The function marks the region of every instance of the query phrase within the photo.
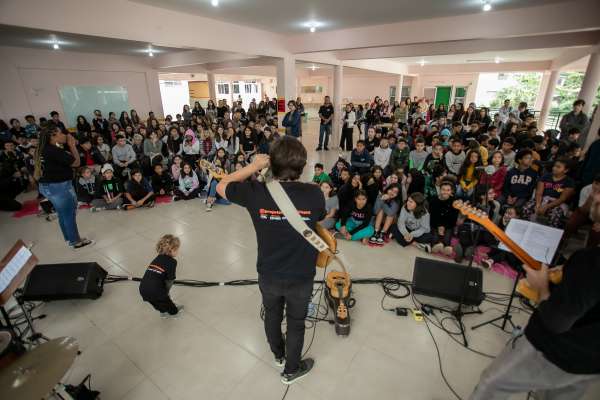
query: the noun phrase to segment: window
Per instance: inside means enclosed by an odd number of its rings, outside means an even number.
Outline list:
[[[499,73],[498,76],[498,80],[507,80],[508,78],[508,74],[504,73]]]
[[[232,92],[235,94],[239,94],[240,92],[239,83],[238,81],[234,81],[232,84]]]
[[[181,86],[181,81],[161,81],[164,86]]]
[[[217,83],[217,88],[218,94],[229,94],[229,84],[227,83]]]
[[[319,85],[313,85],[309,86],[302,86],[301,89],[301,93],[322,93],[323,91],[323,87]]]
[[[466,88],[464,87],[457,87],[455,88],[454,97],[454,104],[460,103],[465,104],[466,92]]]
[[[411,87],[409,86],[403,86],[401,89],[401,99],[405,99],[410,98]]]

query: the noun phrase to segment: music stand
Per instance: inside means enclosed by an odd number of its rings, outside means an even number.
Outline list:
[[[471,329],[474,330],[486,325],[492,325],[506,332],[505,329],[507,321],[509,322],[513,330],[520,329],[520,326],[515,325],[512,319],[512,315],[510,311],[511,310],[513,301],[515,296],[516,290],[519,280],[523,277],[523,273],[521,271],[517,271],[517,275],[515,279],[508,303],[504,313],[498,317],[492,319],[473,326]],[[501,326],[495,324],[495,322],[501,320],[503,321]]]
[[[22,312],[31,333],[28,339],[30,343],[37,343],[40,339],[49,340],[45,336],[35,331],[30,313],[26,308],[19,288],[39,261],[37,257],[31,252],[30,247],[25,244],[22,240],[18,240],[4,257],[0,261],[0,310],[6,322],[7,327],[13,336],[23,342],[23,339],[18,335],[9,315],[4,306],[11,297],[14,297]]]

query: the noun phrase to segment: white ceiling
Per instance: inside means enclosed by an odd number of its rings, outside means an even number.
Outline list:
[[[309,21],[319,22],[318,30],[328,30],[415,20],[478,13],[482,12],[482,0],[360,0],[356,1],[342,0],[219,0],[219,7],[213,7],[210,0],[130,0],[170,10],[200,15],[209,18],[286,34],[308,32],[308,28],[305,24]],[[565,2],[567,0],[490,0],[494,10],[528,7],[553,3]],[[220,33],[227,35],[235,34],[235,31]]]
[[[442,55],[419,57],[408,57],[392,58],[388,60],[408,64],[418,64],[425,59],[425,65],[469,64],[494,63],[497,56],[502,63],[507,62],[546,61],[556,58],[564,52],[566,48],[549,48],[547,49],[534,49],[507,51],[485,52],[469,54]]]

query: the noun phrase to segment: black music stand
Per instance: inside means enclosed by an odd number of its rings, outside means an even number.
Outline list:
[[[489,324],[494,326],[506,332],[505,329],[507,322],[512,326],[513,331],[522,328],[519,326],[515,325],[512,320],[512,316],[511,311],[513,301],[516,293],[516,289],[519,281],[523,276],[523,274],[521,271],[517,271],[517,275],[515,279],[508,303],[504,313],[498,317],[492,319],[476,325],[470,329],[475,330],[481,327]],[[502,325],[500,326],[494,323],[501,320],[502,320]]]

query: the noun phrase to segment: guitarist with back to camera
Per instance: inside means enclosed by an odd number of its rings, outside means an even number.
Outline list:
[[[326,214],[325,201],[318,185],[298,182],[307,161],[307,153],[302,143],[287,135],[273,142],[269,155],[256,155],[252,163],[234,173],[224,176],[217,186],[217,191],[222,197],[247,209],[255,229],[258,246],[257,266],[259,286],[265,311],[264,324],[266,335],[277,366],[285,366],[281,375],[283,384],[290,384],[307,375],[315,364],[312,358],[301,359],[305,329],[305,320],[312,293],[318,253],[285,219],[263,182],[246,180],[269,165],[274,179],[278,180],[307,225],[314,230],[318,221],[323,219]],[[287,332],[285,341],[281,329],[285,305]]]
[[[544,265],[539,271],[524,265],[529,286],[540,293],[540,302],[530,319],[523,335],[517,337],[510,341],[502,352],[481,375],[480,381],[471,396],[470,400],[499,400],[508,399],[512,394],[533,391],[537,393],[536,399],[559,400],[575,400],[581,398],[592,381],[600,378],[600,247],[577,250],[564,265],[562,282],[553,288],[549,285],[548,266]],[[590,217],[595,224],[600,223],[600,194],[596,194],[590,212]]]

